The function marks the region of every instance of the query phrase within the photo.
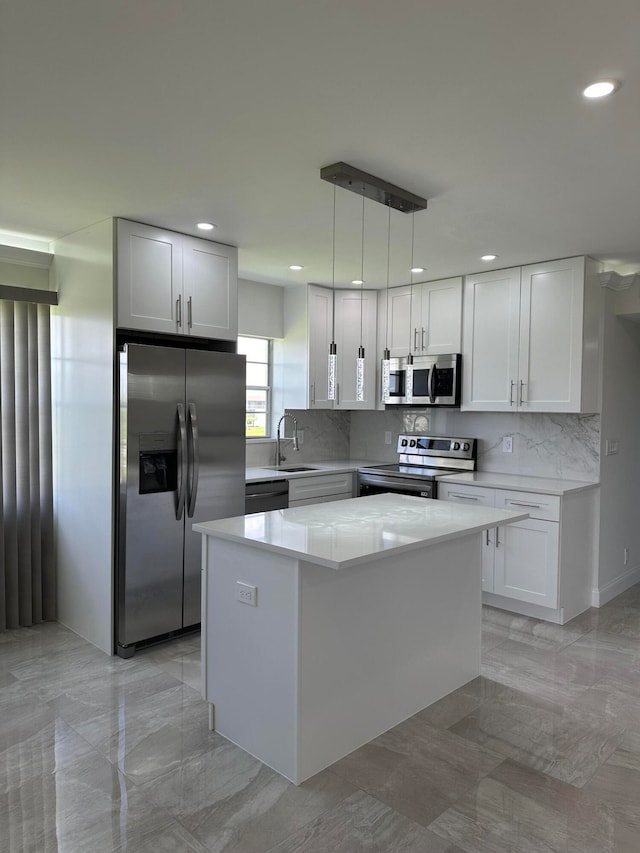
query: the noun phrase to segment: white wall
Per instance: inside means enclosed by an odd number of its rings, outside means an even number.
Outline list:
[[[240,335],[275,338],[282,338],[284,334],[284,287],[259,283],[238,278],[238,327]]]
[[[600,506],[599,574],[597,580],[597,603],[603,604],[640,579],[640,446],[637,441],[640,430],[640,324],[617,318],[614,313],[615,293],[607,290],[604,330],[604,355]],[[608,439],[618,441],[619,452],[615,455],[605,456],[605,443]],[[624,565],[624,547],[629,549],[628,564]]]
[[[112,490],[114,322],[112,220],[107,220],[59,240],[55,245],[53,273],[59,294],[59,305],[52,308],[52,382],[54,477],[54,516],[57,557],[59,621],[109,654],[113,651],[112,532],[113,494]]]

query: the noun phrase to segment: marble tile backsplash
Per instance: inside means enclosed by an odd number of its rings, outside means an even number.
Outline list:
[[[290,410],[298,422],[298,429],[304,431],[304,440],[298,453],[292,453],[290,440],[283,443],[284,453],[289,464],[347,458],[392,462],[397,458],[397,435],[402,432],[428,432],[479,439],[478,470],[535,476],[585,480],[599,480],[600,415],[497,413],[460,412],[456,410],[399,408],[383,411],[351,412]],[[247,465],[251,467],[274,464],[275,442],[247,442]],[[503,436],[513,436],[513,453],[504,453],[502,449]],[[286,435],[291,436],[291,422],[286,421]],[[385,444],[385,433],[391,432],[391,444]]]
[[[286,409],[297,419],[298,431],[304,433],[299,452],[293,452],[291,440],[283,440],[282,445],[282,452],[286,458],[286,464],[298,464],[313,461],[325,461],[350,458],[350,412],[343,411],[315,410],[311,411]],[[275,440],[272,441],[247,441],[246,454],[246,467],[257,467],[275,464]],[[288,419],[281,425],[287,429],[281,429],[281,435],[292,436],[292,421]]]
[[[478,470],[535,476],[597,481],[599,477],[600,415],[492,413],[461,412],[457,410],[400,408],[396,411],[372,412],[353,412],[351,416],[351,456],[394,460],[396,452],[395,446],[398,432],[426,432],[465,437],[479,438]],[[502,438],[507,435],[513,437],[513,453],[502,452]],[[384,431],[393,431],[392,446],[384,445]]]

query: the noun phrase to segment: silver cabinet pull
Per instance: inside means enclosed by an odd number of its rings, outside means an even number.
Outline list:
[[[449,493],[449,497],[461,498],[466,500],[477,501],[480,499],[478,496],[474,496],[460,493]]]
[[[514,405],[513,394],[513,389],[516,384],[515,380],[511,380],[510,383],[509,403],[512,407]]]
[[[188,326],[190,330],[192,327],[192,298],[190,295],[187,301],[187,308]]]
[[[489,529],[488,529],[485,531],[486,535],[486,544],[487,546],[491,545],[491,541],[489,537]]]
[[[414,344],[413,348],[415,352],[416,351],[418,350],[418,342],[417,344],[418,336],[418,329],[416,326],[414,329]]]
[[[517,501],[515,500],[510,500],[506,502],[511,505],[527,508],[542,508],[543,505],[539,504],[535,504]]]
[[[519,383],[520,389],[520,405],[528,401],[526,399],[525,401],[524,392],[524,387],[528,384],[522,380],[521,379]]]
[[[176,302],[176,323],[178,327],[182,327],[182,295],[178,295]]]
[[[496,549],[500,547],[501,543],[499,537],[499,528],[495,528],[496,532],[496,538],[495,545]]]
[[[315,405],[316,400],[315,399],[315,382],[310,384],[310,390],[311,404]]]
[[[423,352],[424,352],[426,348],[425,339],[426,332],[425,328],[422,328],[421,348]]]

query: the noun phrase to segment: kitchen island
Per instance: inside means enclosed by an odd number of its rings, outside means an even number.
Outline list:
[[[211,708],[211,727],[297,784],[478,675],[480,667],[481,607],[481,531],[527,518],[528,514],[398,495],[380,495],[199,523],[193,528],[203,534],[203,693]]]

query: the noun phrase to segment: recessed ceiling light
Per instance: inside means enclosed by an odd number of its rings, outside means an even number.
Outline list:
[[[496,259],[497,259],[498,255],[494,254],[486,254],[482,256],[481,255],[481,260],[486,261],[492,261]]]
[[[212,230],[216,227],[214,224],[207,222],[201,222],[197,224],[197,226],[200,230],[208,231]]]
[[[351,283],[354,285],[360,285],[364,284],[364,280],[358,279],[354,280],[353,279]]]
[[[293,265],[289,265],[289,269],[293,271],[299,271],[305,268],[301,265],[295,264],[291,264]]]
[[[425,272],[425,268],[419,267],[415,266],[417,267],[412,267],[409,272],[416,274]]]
[[[617,90],[620,85],[619,81],[613,80],[603,80],[599,81],[596,81],[586,87],[582,93],[585,98],[592,99],[596,99],[608,96]]]

